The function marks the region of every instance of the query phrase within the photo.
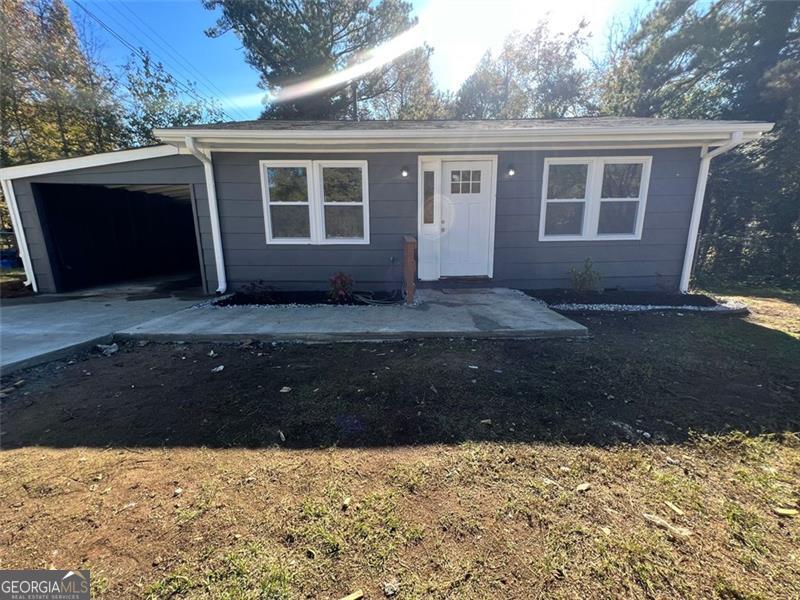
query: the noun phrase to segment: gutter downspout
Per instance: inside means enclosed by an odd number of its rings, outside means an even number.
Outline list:
[[[23,264],[27,279],[23,282],[25,286],[30,285],[34,292],[38,292],[38,288],[26,238],[13,187],[13,182],[9,179],[0,180],[0,185],[8,207],[11,220],[17,243],[18,250]]]
[[[217,293],[224,294],[227,289],[227,284],[221,236],[217,197],[212,159],[210,154],[196,146],[194,138],[186,136],[185,143],[187,148],[203,165],[207,192],[216,270],[218,282]]]
[[[738,131],[731,134],[730,141],[708,152],[708,146],[704,146],[701,151],[701,159],[694,198],[685,254],[679,287],[680,293],[687,293],[697,245],[701,217],[710,164],[713,158],[728,151],[743,142],[743,132]]]

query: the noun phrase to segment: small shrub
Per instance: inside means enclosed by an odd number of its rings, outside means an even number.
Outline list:
[[[257,281],[250,282],[243,284],[240,288],[239,293],[261,299],[263,301],[270,302],[275,291],[275,288],[263,280],[259,280]]]
[[[352,289],[354,282],[353,278],[347,274],[341,271],[334,274],[329,280],[330,284],[329,297],[332,302],[339,303],[345,303],[352,300]]]
[[[601,274],[593,269],[593,264],[590,258],[586,258],[582,269],[580,270],[573,268],[570,271],[571,284],[573,289],[578,292],[600,291],[600,286]]]

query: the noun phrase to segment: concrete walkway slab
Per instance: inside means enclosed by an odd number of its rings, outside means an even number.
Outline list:
[[[154,284],[134,284],[130,285],[95,289],[73,294],[52,294],[2,301],[0,308],[0,373],[7,374],[17,369],[49,361],[72,353],[84,347],[110,340],[116,331],[195,305],[202,300],[200,289],[162,291]]]
[[[251,339],[273,340],[331,341],[344,339],[357,340],[380,340],[425,337],[491,337],[533,338],[586,336],[587,331],[585,327],[553,311],[519,291],[501,288],[488,289],[440,290],[419,289],[417,305],[351,306],[297,305],[216,307],[208,303],[183,310],[120,330],[116,336],[129,338],[210,341]]]

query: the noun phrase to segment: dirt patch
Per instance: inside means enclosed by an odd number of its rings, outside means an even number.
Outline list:
[[[24,270],[12,268],[2,268],[0,271],[0,298],[17,298],[30,296],[33,293],[30,287],[27,287],[23,284],[26,277]]]
[[[525,293],[550,305],[567,304],[601,304],[677,306],[712,307],[717,306],[717,302],[708,295],[695,293],[683,294],[655,291],[610,290],[598,291],[579,291],[568,289],[554,289],[550,290],[526,290]]]
[[[2,451],[0,455],[0,561],[6,567],[90,568],[98,598],[340,598],[359,588],[370,598],[384,598],[385,584],[399,584],[399,598],[793,597],[800,569],[790,558],[800,543],[800,520],[779,512],[797,510],[800,449],[800,343],[788,334],[733,317],[639,315],[583,317],[593,337],[584,342],[548,341],[425,340],[386,344],[287,345],[130,344],[109,358],[91,354],[18,373],[2,403]]]
[[[562,443],[606,445],[626,440],[626,434],[609,421],[622,421],[662,442],[684,441],[692,430],[716,434],[738,429],[757,433],[799,428],[795,396],[797,369],[791,367],[791,338],[730,318],[636,316],[624,318],[596,317],[582,319],[594,336],[593,341],[433,340],[378,344],[281,345],[127,344],[111,358],[86,356],[71,364],[56,363],[17,376],[29,382],[12,390],[4,405],[4,449],[34,444],[57,447],[86,446],[163,446],[262,447],[277,443],[295,448],[384,446],[475,441],[529,442],[546,440]],[[779,356],[738,358],[729,345],[748,332],[757,341],[785,345],[784,370],[779,369]]]

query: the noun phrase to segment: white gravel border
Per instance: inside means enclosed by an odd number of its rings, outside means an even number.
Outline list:
[[[682,305],[678,306],[664,305],[604,304],[565,303],[548,305],[552,310],[567,312],[614,312],[633,313],[661,311],[729,314],[745,314],[749,312],[746,304],[734,301],[727,301],[711,307],[703,306]]]

